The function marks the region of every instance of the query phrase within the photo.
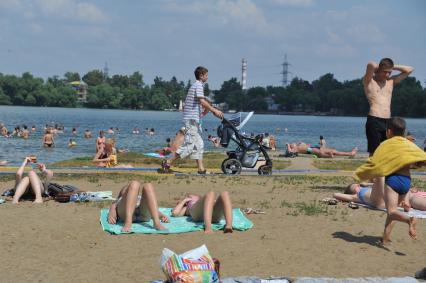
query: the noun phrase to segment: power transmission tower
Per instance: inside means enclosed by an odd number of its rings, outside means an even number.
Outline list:
[[[283,66],[283,70],[281,74],[283,75],[282,80],[282,85],[283,87],[287,87],[288,85],[288,75],[292,73],[288,71],[288,67],[291,65],[287,60],[287,54],[285,54],[284,59],[284,61],[282,65]]]
[[[109,75],[108,72],[109,74],[109,69],[106,61],[104,67],[103,71],[104,81],[105,81],[107,80]]]

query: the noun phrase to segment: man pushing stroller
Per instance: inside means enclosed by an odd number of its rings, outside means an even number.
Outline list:
[[[170,167],[176,159],[189,156],[196,161],[199,174],[206,174],[203,162],[204,143],[200,134],[200,118],[201,118],[211,112],[220,119],[223,119],[224,114],[209,103],[204,96],[204,85],[208,79],[208,70],[201,66],[196,68],[194,72],[196,80],[194,84],[189,89],[185,100],[185,104],[183,112],[183,121],[185,125],[185,135],[183,144],[179,148],[174,156],[162,162],[162,173],[170,173]]]

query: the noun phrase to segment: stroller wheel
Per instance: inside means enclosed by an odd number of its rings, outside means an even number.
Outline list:
[[[222,164],[221,168],[224,174],[240,174],[241,172],[242,166],[240,161],[236,159],[231,158],[229,159],[225,159]]]
[[[263,165],[258,168],[258,174],[261,175],[272,175],[272,167],[268,165]]]

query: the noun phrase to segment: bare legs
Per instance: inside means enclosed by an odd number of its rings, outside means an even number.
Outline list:
[[[140,194],[141,184],[136,181],[131,181],[128,185],[122,188],[119,194],[119,200],[111,206],[108,218],[108,222],[112,224],[116,224],[117,217],[124,220],[124,225],[122,229],[123,232],[130,232],[134,217],[135,210],[137,205],[138,195]],[[152,218],[154,223],[154,227],[158,230],[166,230],[166,228],[161,225],[160,216],[158,209],[155,193],[152,184],[147,183],[142,187],[142,200],[139,208],[140,210],[141,221],[148,221]]]
[[[377,177],[373,179],[373,183],[370,198],[371,205],[372,205],[377,208],[385,208],[384,195],[384,186],[385,178],[383,177]]]
[[[320,157],[328,157],[332,158],[335,156],[355,156],[358,150],[358,148],[356,147],[354,148],[353,148],[351,152],[341,152],[334,149],[325,148],[321,148],[320,151]]]
[[[28,176],[22,178],[17,185],[15,189],[15,193],[13,198],[12,203],[17,204],[22,196],[23,194],[27,192],[30,187],[33,192],[35,196],[34,204],[35,203],[41,203],[43,202],[42,193],[42,183],[40,179],[36,173],[32,170],[28,173]]]
[[[405,195],[399,195],[392,189],[387,185],[385,188],[385,201],[387,212],[387,218],[385,223],[385,227],[383,237],[383,244],[386,245],[391,242],[390,235],[394,224],[392,223],[395,221],[406,222],[409,226],[409,235],[415,240],[417,235],[416,230],[416,220],[414,217],[410,217],[404,213],[400,211],[398,211],[397,207],[398,203],[400,203],[405,200]]]
[[[233,222],[232,213],[232,206],[230,198],[228,192],[221,192],[217,200],[214,191],[209,191],[190,209],[190,213],[191,217],[194,221],[204,221],[204,229],[206,234],[214,233],[211,226],[212,221],[214,223],[218,222],[225,217],[226,225],[225,223],[224,233],[232,233],[232,220]]]

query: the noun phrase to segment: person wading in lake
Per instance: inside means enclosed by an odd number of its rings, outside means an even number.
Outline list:
[[[415,70],[411,66],[395,65],[390,58],[384,58],[378,64],[374,62],[368,62],[366,70],[363,80],[364,91],[370,107],[365,126],[368,145],[368,151],[370,156],[372,156],[377,147],[386,139],[386,124],[391,115],[391,105],[392,93],[394,86],[406,78]],[[393,70],[399,71],[400,74],[390,77]]]

